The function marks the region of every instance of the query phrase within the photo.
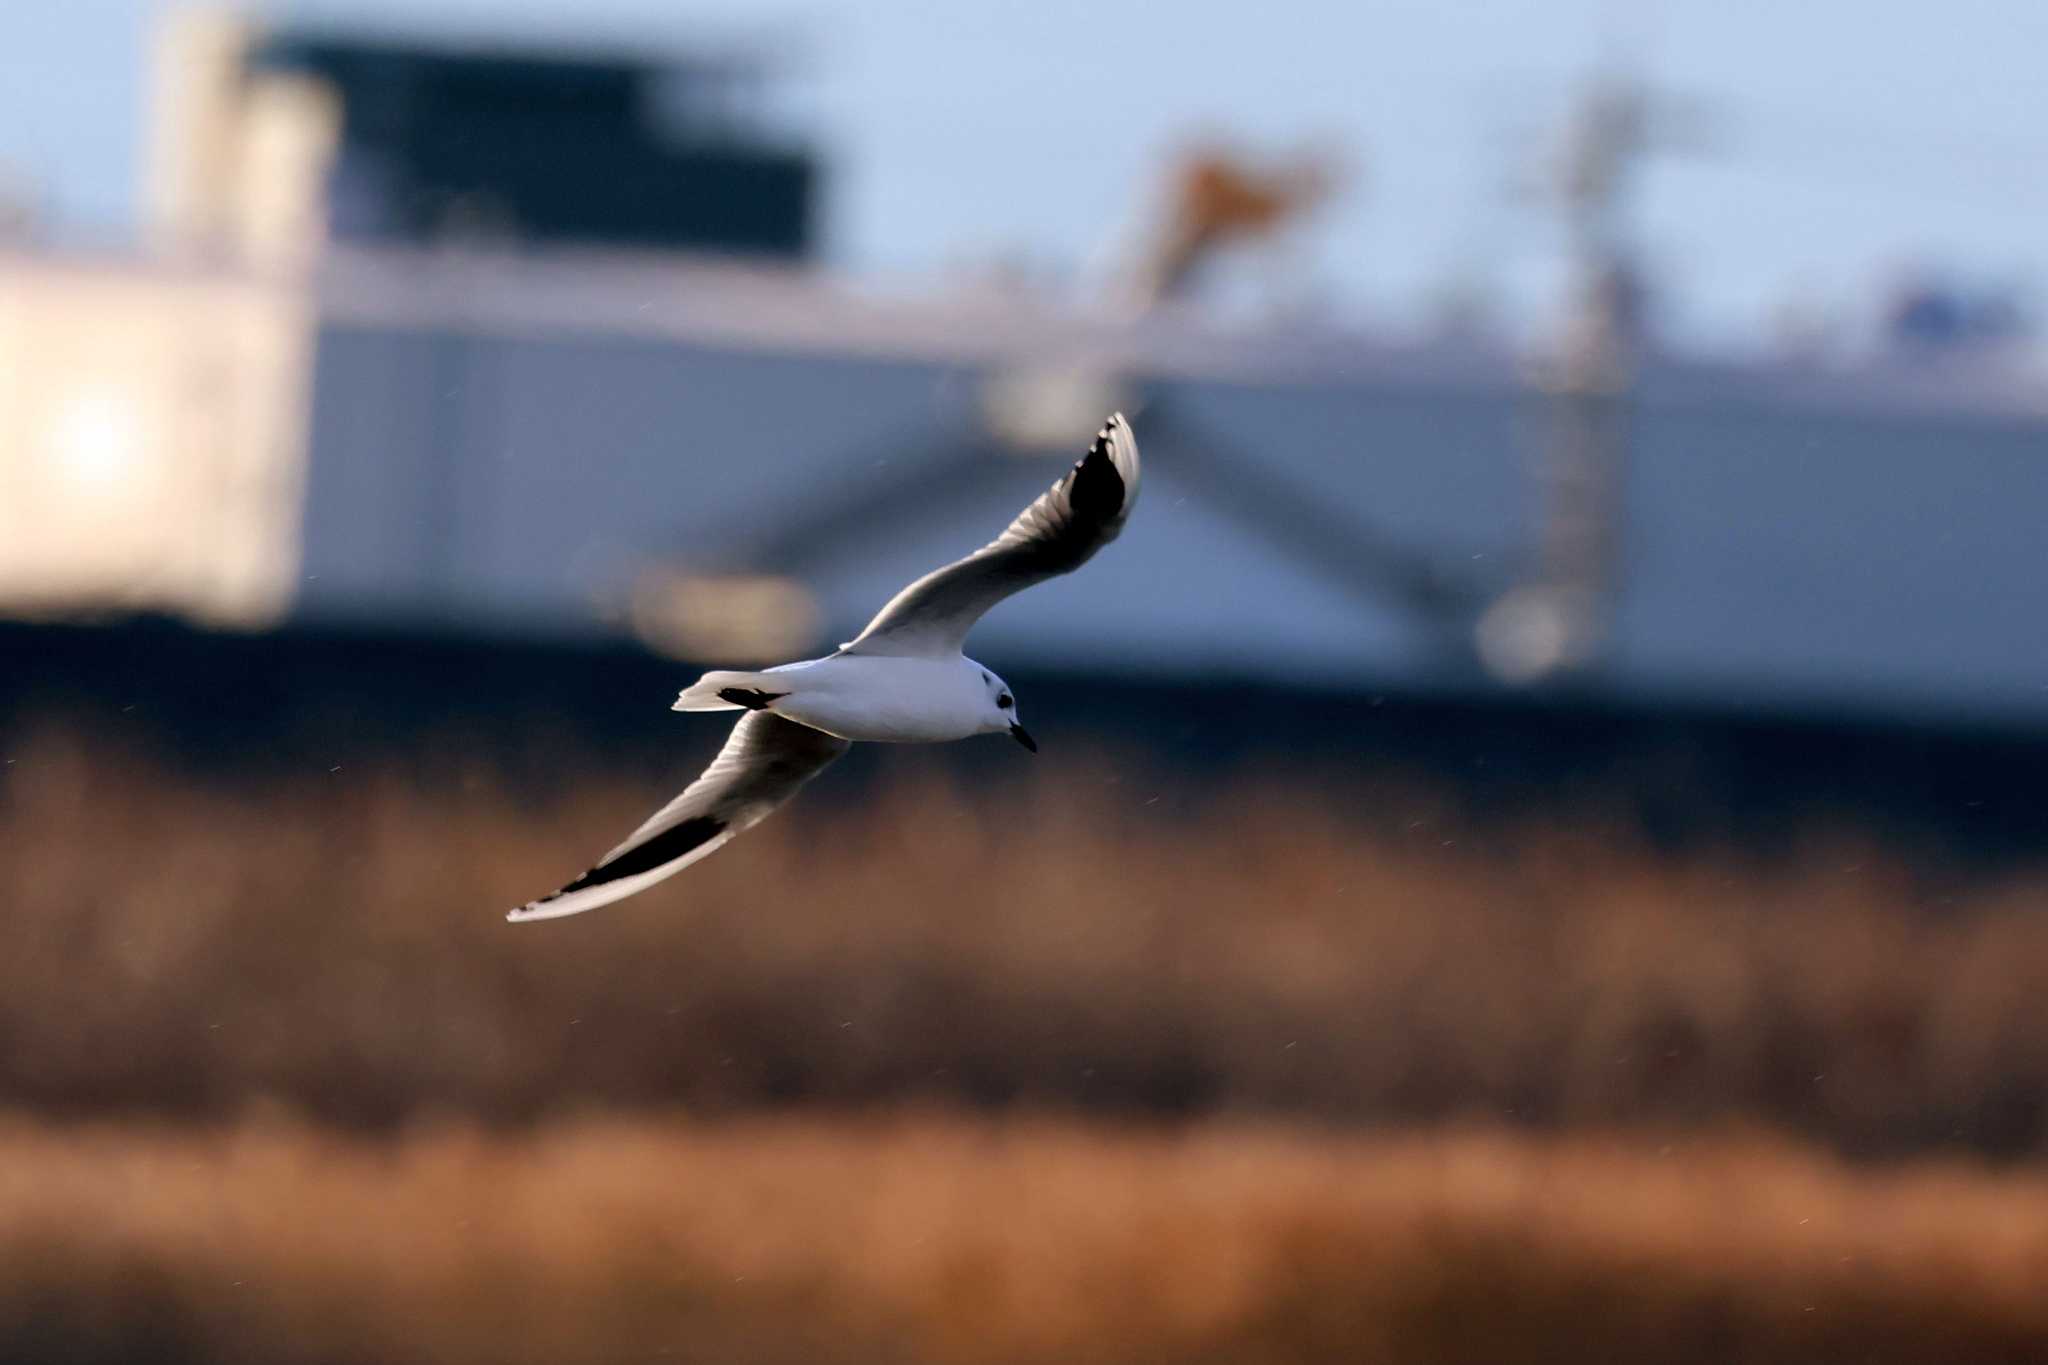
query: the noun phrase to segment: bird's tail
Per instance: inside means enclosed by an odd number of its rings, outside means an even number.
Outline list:
[[[773,700],[789,693],[787,683],[779,685],[772,674],[733,670],[710,671],[679,694],[671,709],[684,712],[719,711],[738,709],[758,710],[767,708]]]

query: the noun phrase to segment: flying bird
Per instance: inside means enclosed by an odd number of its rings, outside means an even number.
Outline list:
[[[933,571],[898,592],[854,639],[829,656],[758,671],[713,670],[681,692],[672,709],[680,711],[746,711],[706,772],[588,871],[555,892],[509,912],[514,923],[577,914],[633,895],[701,860],[774,811],[855,742],[934,742],[1005,732],[1033,753],[1038,747],[1020,722],[1014,694],[998,675],[963,654],[966,634],[990,608],[1016,592],[1079,567],[1120,533],[1136,501],[1140,477],[1139,451],[1126,418],[1113,414],[1073,469],[1020,513],[997,539],[971,555]]]

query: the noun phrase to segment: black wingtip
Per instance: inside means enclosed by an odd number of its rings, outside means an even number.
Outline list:
[[[693,851],[726,830],[726,822],[710,816],[697,816],[684,820],[613,859],[594,868],[535,904],[544,904],[566,894],[615,881],[660,867]]]
[[[1092,442],[1084,460],[1100,457],[1105,460],[1111,460],[1111,447],[1120,432],[1128,432],[1128,426],[1121,413],[1114,413],[1109,417]]]
[[[1110,429],[1106,426],[1088,452],[1075,466],[1070,476],[1068,501],[1075,514],[1088,523],[1103,525],[1114,520],[1122,510],[1126,494],[1124,481],[1110,454]]]

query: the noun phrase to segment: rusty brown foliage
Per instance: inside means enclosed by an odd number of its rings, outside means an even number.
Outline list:
[[[1776,1141],[1723,1137],[1659,1146],[1473,1133],[1381,1140],[1309,1135],[1227,1122],[1173,1134],[1116,1132],[1061,1123],[888,1120],[603,1121],[504,1134],[457,1126],[368,1142],[266,1121],[215,1133],[0,1122],[0,1350],[8,1360],[203,1362],[731,1361],[950,1362],[1495,1362],[2008,1361],[2048,1354],[2048,1180],[1939,1163],[1884,1170],[1850,1166]]]
[[[449,1113],[505,1124],[570,1112],[680,1106],[704,1115],[794,1104],[860,1110],[908,1102],[1148,1115],[1265,1114],[1385,1125],[1455,1121],[1664,1130],[1730,1122],[1772,1124],[1861,1155],[1961,1146],[2012,1156],[2048,1146],[2048,1032],[2039,1024],[2048,957],[2048,876],[1945,882],[1852,835],[1816,836],[1768,863],[1728,849],[1674,855],[1570,816],[1477,829],[1418,795],[1241,782],[1202,799],[1062,762],[974,800],[941,784],[883,781],[865,803],[802,802],[671,884],[613,909],[567,921],[508,927],[501,911],[578,871],[665,794],[643,783],[572,770],[547,802],[508,794],[487,769],[420,780],[382,769],[230,783],[48,732],[11,743],[0,795],[0,860],[9,890],[0,973],[0,1103],[56,1114],[150,1114],[214,1121],[263,1106],[357,1128]]]

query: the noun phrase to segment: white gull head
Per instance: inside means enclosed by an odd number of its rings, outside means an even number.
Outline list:
[[[1002,679],[981,665],[973,664],[979,669],[984,683],[987,706],[978,733],[1007,733],[1028,750],[1036,754],[1038,746],[1019,721],[1014,693]]]

